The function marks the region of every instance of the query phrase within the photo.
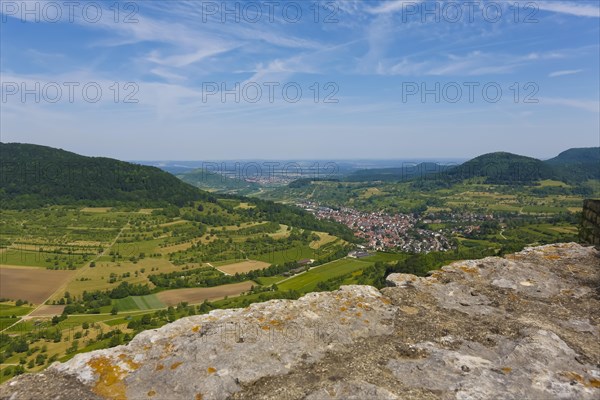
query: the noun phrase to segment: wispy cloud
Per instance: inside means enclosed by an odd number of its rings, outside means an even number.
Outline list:
[[[587,4],[573,2],[553,1],[539,1],[534,4],[542,10],[565,14],[583,17],[600,17],[600,7],[596,1],[585,3]]]
[[[600,102],[596,100],[586,100],[563,98],[540,98],[540,104],[555,105],[566,106],[576,108],[582,110],[596,113],[600,113]]]
[[[425,0],[390,0],[392,1],[387,1],[380,5],[376,7],[371,8],[367,11],[373,14],[384,14],[391,13],[403,10],[410,6],[415,6],[423,2]]]
[[[178,74],[173,73],[162,68],[154,68],[149,72],[164,79],[168,81],[182,81],[187,79],[186,77]]]
[[[153,51],[148,57],[147,60],[157,64],[162,65],[179,68],[184,67],[197,62],[216,55],[230,51],[239,46],[231,45],[222,47],[216,46],[210,46],[196,50],[192,52],[164,57],[160,56],[157,51]]]
[[[558,77],[562,76],[571,75],[577,74],[583,71],[582,69],[578,69],[576,70],[565,70],[555,71],[549,74],[548,77]]]
[[[521,55],[489,53],[478,51],[474,51],[463,55],[449,54],[444,58],[436,58],[426,57],[418,60],[410,57],[405,57],[399,62],[387,67],[380,63],[376,72],[381,75],[454,76],[458,75],[473,76],[510,73],[528,64],[546,60],[565,58],[565,54],[558,51],[531,53]]]

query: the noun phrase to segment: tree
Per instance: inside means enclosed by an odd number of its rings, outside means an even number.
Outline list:
[[[117,334],[116,334],[112,336],[110,341],[109,342],[109,347],[114,347],[119,345],[122,343],[122,339],[121,335]]]
[[[115,305],[114,305],[111,311],[112,316],[113,315],[117,315],[119,310],[118,311],[118,307]]]
[[[46,356],[43,354],[38,354],[36,357],[35,361],[36,365],[43,365],[46,359]]]
[[[75,353],[78,349],[79,342],[78,340],[74,340],[71,347],[66,350],[66,354],[68,354]]]
[[[13,346],[13,350],[18,353],[23,353],[28,351],[29,350],[29,346],[26,340],[21,338],[16,342],[15,342]]]

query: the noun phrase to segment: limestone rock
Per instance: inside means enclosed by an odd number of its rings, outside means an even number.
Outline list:
[[[594,399],[600,397],[600,259],[596,250],[572,243],[529,248],[514,255],[456,262],[425,278],[404,274],[392,274],[386,279],[391,286],[380,290],[367,286],[346,286],[335,292],[311,293],[295,301],[275,300],[235,310],[216,310],[206,315],[184,318],[159,329],[142,332],[128,345],[78,355],[66,363],[56,363],[43,373],[18,377],[0,387],[0,399],[169,399],[390,399],[573,399]]]

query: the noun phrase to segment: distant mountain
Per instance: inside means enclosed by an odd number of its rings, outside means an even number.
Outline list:
[[[564,151],[557,156],[549,160],[545,161],[546,164],[551,165],[554,169],[557,179],[568,182],[578,182],[590,179],[600,179],[600,146],[593,148],[575,148]]]
[[[410,180],[415,179],[429,175],[442,173],[453,166],[430,162],[423,162],[421,163],[403,163],[402,167],[382,168],[364,169],[356,171],[346,177],[345,180],[352,182],[377,181],[389,182]]]
[[[406,164],[401,167],[366,169],[356,171],[347,176],[345,180],[353,182],[379,181],[388,182],[415,181],[423,179],[430,181],[443,181],[448,185],[472,178],[482,178],[486,183],[495,184],[532,184],[538,181],[548,179],[557,180],[569,183],[577,183],[592,179],[600,179],[600,148],[575,148],[562,152],[556,157],[546,161],[505,152],[497,152],[482,155],[456,166],[428,162],[417,164]]]
[[[202,189],[219,191],[225,193],[240,193],[256,191],[260,189],[260,185],[255,182],[249,182],[244,180],[232,178],[225,175],[216,173],[202,168],[189,172],[176,174],[178,178],[185,182]]]
[[[552,175],[552,168],[546,165],[541,161],[533,158],[502,152],[497,152],[482,155],[457,166],[440,164],[431,162],[407,165],[395,168],[370,169],[357,171],[348,176],[346,180],[358,182],[363,181],[382,181],[386,182],[401,181],[416,181],[424,179],[430,181],[445,181],[449,184],[472,178],[482,178],[489,183],[499,184],[530,183],[542,179],[549,179]]]
[[[140,161],[134,160],[128,160],[129,162],[142,165],[151,166],[159,168],[164,171],[168,172],[174,175],[183,174],[190,172],[202,167],[202,165],[205,163],[201,161],[152,161],[144,160]]]
[[[64,204],[81,203],[97,205],[114,205],[122,203],[130,203],[160,205],[172,204],[180,206],[191,201],[209,198],[209,194],[181,181],[174,176],[157,168],[129,163],[109,158],[87,157],[59,149],[31,144],[11,143],[0,143],[0,157],[2,161],[0,168],[0,201],[3,207],[34,207],[52,204]]]
[[[589,148],[574,148],[564,151],[557,156],[553,158],[546,161],[546,163],[555,165],[574,164],[596,163],[600,163],[600,147],[593,147]]]
[[[548,179],[552,179],[555,175],[552,167],[537,159],[505,152],[496,152],[479,156],[447,171],[444,175],[451,181],[461,181],[465,179],[476,178],[483,178],[486,183],[495,184],[529,184],[541,180]]]

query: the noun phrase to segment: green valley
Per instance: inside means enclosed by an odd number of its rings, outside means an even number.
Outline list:
[[[293,299],[312,291],[333,290],[348,284],[385,285],[385,277],[394,271],[424,275],[452,261],[509,253],[530,245],[576,240],[582,199],[600,196],[600,181],[587,167],[596,161],[594,152],[566,152],[549,163],[504,153],[483,156],[441,172],[425,162],[409,173],[401,168],[357,170],[347,167],[339,178],[292,180],[281,176],[280,183],[265,186],[255,182],[236,181],[196,170],[176,177],[160,169],[103,158],[91,158],[41,146],[3,143],[0,147],[3,158],[0,192],[0,337],[0,382],[20,373],[42,369],[56,360],[66,360],[77,353],[126,343],[142,330],[155,328],[182,317],[221,308],[246,307],[251,303],[275,299]]]

